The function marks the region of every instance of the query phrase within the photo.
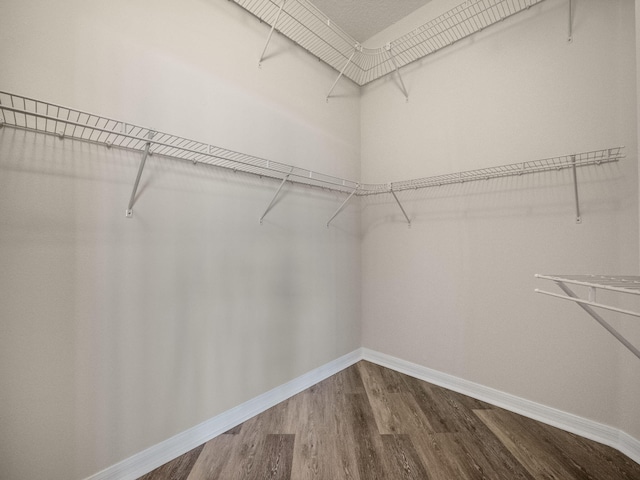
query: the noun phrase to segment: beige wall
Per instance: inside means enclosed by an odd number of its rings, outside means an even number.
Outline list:
[[[571,172],[563,171],[478,182],[398,194],[413,222],[409,230],[392,196],[363,201],[363,346],[616,427],[640,439],[637,387],[640,383],[640,362],[574,304],[534,294],[534,288],[556,289],[534,279],[534,273],[638,273],[638,181],[634,22],[633,1],[576,1],[573,44],[567,44],[568,2],[549,0],[516,17],[401,70],[410,95],[407,104],[392,75],[363,88],[361,110],[363,181],[374,182],[407,179],[623,145],[628,158],[616,165],[583,168],[578,171],[583,224],[576,225]],[[636,319],[612,319],[636,344],[640,333]],[[434,0],[419,13],[446,8],[443,1]]]
[[[261,71],[256,65],[269,29],[231,3],[213,0],[106,2],[71,0],[51,2],[3,1],[0,19],[0,89],[68,105],[253,154],[363,181],[391,181],[626,144],[628,158],[619,164],[579,170],[583,225],[575,225],[570,173],[556,172],[400,194],[414,225],[408,230],[395,203],[383,197],[352,203],[328,231],[323,225],[344,197],[288,186],[261,228],[257,221],[278,185],[272,182],[155,158],[148,161],[133,219],[123,217],[140,156],[5,128],[0,137],[0,478],[81,479],[361,345],[617,427],[640,439],[638,361],[573,305],[533,294],[536,273],[638,273],[639,249],[637,138],[633,2],[576,1],[575,43],[566,44],[567,2],[551,0],[447,50],[402,69],[411,99],[406,103],[392,75],[373,83],[361,92],[345,79],[338,84],[339,99],[326,104],[324,98],[337,73],[275,34]],[[457,2],[435,0],[403,24],[420,23]],[[614,319],[630,338],[640,343],[637,321]],[[361,296],[364,326],[360,333]]]
[[[0,446],[0,479],[82,479],[360,346],[359,209],[354,201],[328,230],[324,225],[345,196],[288,185],[261,227],[258,220],[279,184],[275,182],[153,157],[147,162],[133,219],[123,216],[141,156],[3,127],[0,131]],[[261,71],[256,65],[269,29],[227,1],[50,1],[3,1],[0,18],[0,89],[91,111],[233,149],[355,179],[359,178],[359,89],[344,81],[341,102],[324,103],[335,72],[276,35]]]

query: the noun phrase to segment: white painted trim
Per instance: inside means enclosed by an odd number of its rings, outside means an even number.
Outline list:
[[[550,407],[485,386],[391,356],[368,349],[363,348],[363,359],[382,366],[477,399],[533,419],[612,447],[618,450],[636,462],[640,464],[640,441],[623,431],[579,416]]]
[[[361,348],[354,351],[288,382],[170,438],[89,477],[85,480],[134,480],[173,459],[204,443],[298,393],[312,386],[361,360],[363,353]]]
[[[134,480],[167,462],[183,454],[302,391],[354,364],[362,359],[474,398],[610,446],[618,450],[640,464],[640,441],[624,432],[612,427],[488,387],[372,350],[361,348],[307,373],[164,441],[85,479],[86,480]]]

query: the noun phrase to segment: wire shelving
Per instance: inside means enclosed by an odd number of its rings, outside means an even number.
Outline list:
[[[625,309],[598,302],[596,297],[598,289],[624,294],[640,295],[640,276],[582,275],[544,275],[536,274],[536,278],[552,281],[566,294],[562,295],[537,289],[534,292],[574,302],[592,317],[640,360],[640,350],[593,309],[593,307],[640,318],[640,312]],[[588,288],[588,299],[583,299],[570,288],[568,284]]]
[[[576,186],[576,204],[579,212],[575,169],[579,167],[617,162],[624,157],[624,147],[615,147],[537,160],[388,183],[362,184],[356,180],[346,179],[259,157],[246,154],[133,124],[80,110],[22,96],[0,91],[0,127],[7,126],[103,145],[109,148],[121,148],[144,154],[142,160],[127,213],[130,217],[138,183],[148,155],[157,155],[275,179],[281,181],[277,194],[286,182],[322,188],[349,195],[338,210],[336,216],[352,196],[391,194],[400,207],[410,226],[410,220],[395,193],[411,189],[418,189],[554,170],[572,169]]]
[[[232,0],[237,4],[317,57],[360,86],[365,85],[419,59],[438,51],[544,1],[540,0],[468,0],[406,34],[378,48],[365,48],[307,0]]]

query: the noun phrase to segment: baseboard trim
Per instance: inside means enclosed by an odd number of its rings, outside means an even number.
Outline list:
[[[640,441],[625,432],[609,426],[566,412],[466,380],[385,354],[364,348],[361,353],[363,359],[382,366],[477,399],[581,436],[612,447],[623,453],[636,462],[640,464]]]
[[[363,356],[362,349],[358,349],[305,374],[195,426],[91,476],[85,480],[134,480],[173,459],[183,454],[302,391],[354,364],[361,360]]]
[[[309,372],[164,441],[87,478],[84,480],[134,480],[143,475],[289,398],[352,365],[361,360],[365,360],[491,404],[615,448],[636,462],[640,464],[640,441],[621,430],[491,388],[366,348],[360,348],[333,361]]]

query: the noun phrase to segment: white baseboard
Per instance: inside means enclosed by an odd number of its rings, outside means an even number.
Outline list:
[[[640,464],[640,440],[618,429],[466,380],[365,348],[361,348],[288,382],[139,453],[87,478],[86,480],[134,480],[173,459],[204,443],[260,413],[350,366],[362,359],[474,398],[615,448]]]
[[[488,387],[384,354],[364,348],[363,353],[363,359],[382,366],[477,399],[533,419],[612,447],[623,453],[636,462],[640,464],[640,441],[621,430],[516,396]]]
[[[234,427],[304,390],[354,364],[362,359],[362,349],[358,349],[269,391],[168,439],[91,476],[85,480],[134,480],[143,475]]]

